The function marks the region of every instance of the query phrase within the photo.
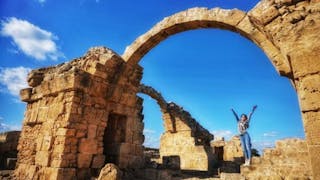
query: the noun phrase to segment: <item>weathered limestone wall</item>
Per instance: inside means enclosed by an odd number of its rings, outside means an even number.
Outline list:
[[[271,149],[265,149],[262,157],[254,157],[252,161],[252,165],[249,167],[241,166],[241,173],[245,178],[249,180],[264,179],[266,178],[271,179],[303,179],[305,180],[312,179],[312,173],[310,163],[309,164],[310,159],[308,151],[307,144],[305,140],[297,139],[288,139],[284,140],[280,140],[276,142],[276,147]]]
[[[180,169],[184,170],[188,170],[207,171],[211,169],[212,154],[211,150],[209,146],[200,145],[196,145],[195,139],[196,138],[192,137],[191,131],[180,131],[182,132],[173,133],[167,132],[161,135],[160,144],[160,157],[162,160],[168,158],[178,156],[180,160]]]
[[[15,171],[16,179],[36,179],[40,178],[51,179],[72,179],[76,177],[80,179],[86,179],[91,177],[94,170],[98,170],[108,161],[105,155],[117,157],[112,161],[122,168],[131,166],[138,167],[142,165],[143,146],[142,119],[141,113],[142,105],[137,96],[137,87],[141,78],[141,68],[135,67],[125,67],[122,59],[110,50],[105,48],[92,48],[85,56],[67,63],[50,68],[35,70],[30,73],[28,81],[31,88],[21,90],[21,99],[28,103],[18,149],[18,165]],[[104,138],[105,130],[108,125],[110,114],[122,115],[126,120],[126,126],[131,128],[126,128],[125,136],[122,141],[112,144],[107,151],[104,151]],[[127,74],[120,77],[121,73]]]
[[[14,169],[15,167],[16,160],[17,156],[17,148],[18,142],[20,135],[20,131],[8,131],[10,132],[6,132],[0,133],[0,169]]]
[[[20,135],[20,131],[8,131],[10,132],[6,132],[0,133],[0,154],[2,154],[6,152],[16,150],[18,142]]]
[[[212,154],[210,146],[210,142],[213,138],[213,135],[211,134],[205,129],[186,111],[181,107],[173,103],[167,103],[160,93],[151,87],[143,85],[140,85],[139,92],[146,94],[155,99],[159,105],[162,112],[162,116],[165,132],[161,136],[159,153],[160,151],[160,159],[161,163],[172,163],[176,164],[181,169],[185,170],[189,170],[208,171],[211,166],[212,158]],[[170,162],[163,162],[168,161]]]
[[[256,26],[264,32],[274,44],[289,61],[291,69],[291,78],[299,96],[300,106],[302,113],[306,137],[309,151],[311,159],[312,167],[315,179],[320,179],[320,135],[320,58],[320,37],[319,33],[320,25],[320,2],[316,0],[307,1],[307,0],[294,1],[280,0],[273,1],[262,1],[252,10],[248,14]]]
[[[71,179],[75,177],[82,179],[90,177],[92,171],[100,169],[105,162],[111,161],[121,167],[137,167],[142,164],[143,144],[142,100],[136,96],[138,92],[143,69],[137,64],[145,54],[163,40],[172,35],[184,31],[200,28],[220,28],[237,32],[251,40],[264,51],[280,75],[288,77],[297,91],[300,103],[309,155],[314,179],[320,179],[320,60],[320,38],[319,34],[320,24],[320,2],[316,0],[263,0],[247,13],[236,9],[232,10],[197,8],[193,8],[176,14],[161,21],[145,34],[141,36],[130,46],[126,50],[122,57],[105,48],[93,48],[84,57],[53,67],[36,70],[31,73],[28,80],[31,87],[21,91],[21,99],[28,103],[18,148],[18,163],[15,174],[18,179],[60,179]],[[180,127],[194,138],[195,145],[206,146],[210,136],[193,122],[195,131],[184,129],[192,126],[187,119],[193,119],[178,109],[178,113],[164,113],[165,126],[168,130],[166,137],[178,132]],[[174,109],[179,106],[172,105]]]
[[[167,112],[163,113],[163,118],[165,123],[171,122],[165,125],[166,131],[161,135],[160,144],[160,154],[161,158],[173,156],[180,156],[180,168],[184,170],[189,170],[208,171],[212,166],[212,152],[210,146],[210,141],[214,138],[211,134],[193,119],[191,115],[181,107],[173,103],[169,103]]]
[[[239,136],[234,136],[228,141],[223,140],[225,139],[216,140],[211,142],[211,146],[213,150],[214,162],[214,167],[218,169],[218,173],[222,176],[223,173],[240,173],[240,165],[244,164],[244,159]]]
[[[238,161],[242,162],[243,160],[243,154],[241,146],[241,144],[239,136],[233,136],[230,141],[225,142],[224,148],[223,159],[225,161]]]
[[[320,24],[320,4],[319,0],[263,0],[247,13],[236,9],[231,10],[227,10],[216,8],[211,9],[203,8],[194,8],[186,10],[165,18],[154,26],[147,32],[136,39],[126,50],[122,57],[130,64],[137,64],[145,54],[162,41],[174,34],[185,31],[200,28],[219,28],[237,32],[252,41],[264,51],[280,75],[284,76],[289,78],[297,92],[300,104],[308,147],[310,155],[313,172],[315,179],[320,179],[320,157],[317,155],[320,154],[320,82],[320,38],[319,34]]]

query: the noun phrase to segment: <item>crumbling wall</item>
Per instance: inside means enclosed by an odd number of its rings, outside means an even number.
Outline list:
[[[191,170],[208,171],[210,168],[212,160],[212,154],[210,146],[210,142],[213,138],[213,135],[209,133],[209,131],[204,128],[194,119],[192,117],[189,112],[186,111],[181,107],[174,103],[167,103],[160,93],[150,86],[140,85],[139,92],[146,94],[155,99],[159,105],[162,113],[162,117],[165,131],[161,136],[159,153],[160,151],[160,160],[166,167],[166,164],[176,164],[173,166],[178,166],[178,168],[185,170]]]
[[[232,161],[243,162],[243,153],[241,145],[240,137],[238,136],[233,136],[230,141],[225,142],[224,148],[223,159],[225,161]]]
[[[267,177],[270,179],[312,179],[312,173],[310,163],[309,155],[306,141],[299,139],[286,139],[277,141],[275,148],[265,149],[262,157],[255,157],[252,159],[252,163],[250,167],[242,166],[241,169],[241,174],[250,180],[263,179]]]
[[[145,34],[139,37],[126,51],[122,57],[108,49],[100,48],[91,49],[85,56],[70,62],[53,67],[36,70],[29,75],[28,82],[31,87],[21,91],[21,99],[28,103],[18,148],[18,163],[15,174],[18,179],[57,179],[88,178],[92,170],[101,168],[105,160],[103,140],[110,114],[119,115],[125,117],[126,121],[125,138],[110,149],[110,155],[116,155],[115,163],[122,167],[128,167],[141,164],[143,136],[142,100],[136,96],[142,75],[142,68],[137,64],[145,54],[163,40],[172,35],[180,32],[198,28],[221,28],[237,32],[256,43],[267,55],[277,71],[282,75],[288,77],[297,91],[300,103],[309,155],[314,179],[320,179],[320,140],[319,136],[320,126],[320,38],[319,34],[320,24],[320,2],[316,0],[263,0],[247,13],[236,9],[232,10],[197,8],[187,10],[166,18]],[[177,109],[177,113],[172,117],[168,114],[164,114],[164,119],[171,119],[173,123],[168,123],[168,135],[173,135],[181,129],[188,128],[188,119],[193,119],[174,105],[172,109]],[[189,136],[202,138],[194,138],[194,143],[202,145],[207,143],[208,137],[204,131],[185,130]]]
[[[0,133],[0,169],[14,169],[17,157],[17,148],[18,142],[20,135],[20,131],[8,131],[10,132],[6,132]]]
[[[220,175],[224,173],[240,173],[240,167],[244,162],[244,157],[239,136],[233,136],[229,141],[225,141],[223,138],[219,140],[220,139],[211,142],[211,146],[213,150],[214,154],[214,167],[216,167],[217,168]]]
[[[142,107],[141,101],[136,95],[142,71],[138,66],[132,67],[125,67],[124,61],[120,57],[110,50],[105,48],[91,48],[86,55],[73,61],[52,67],[35,70],[29,74],[28,82],[31,87],[21,91],[21,99],[28,103],[18,148],[18,163],[15,173],[17,179],[35,179],[39,178],[52,179],[72,179],[76,177],[80,179],[87,179],[96,174],[103,165],[107,162],[104,149],[104,138],[105,130],[108,125],[108,118],[110,114],[118,114],[124,116],[128,127],[124,141],[113,145],[108,151],[117,157],[114,163],[122,168],[129,167],[138,167],[142,165],[143,148],[142,119],[141,113]]]
[[[168,103],[167,107],[167,111],[163,115],[164,123],[169,123],[165,125],[165,132],[161,135],[160,144],[160,155],[162,159],[168,157],[172,157],[176,156],[180,157],[180,168],[184,170],[188,170],[209,171],[212,166],[212,159],[213,155],[210,146],[210,142],[213,138],[213,135],[211,134],[205,129],[186,111],[181,107],[173,103]]]
[[[319,58],[320,54],[320,38],[319,34],[320,24],[320,2],[317,0],[300,0],[296,1],[286,0],[263,0],[256,5],[252,10],[247,13],[254,26],[264,32],[268,38],[280,51],[288,60],[291,68],[289,76],[298,94],[303,120],[308,149],[310,154],[310,158],[314,175],[314,179],[320,179],[320,135],[320,62]]]
[[[320,4],[319,0],[262,0],[253,8],[249,12],[244,12],[236,9],[228,10],[217,8],[192,8],[175,14],[165,18],[144,34],[138,37],[126,50],[122,56],[127,63],[132,64],[137,64],[142,58],[146,54],[154,47],[167,38],[174,34],[199,28],[219,28],[228,30],[239,33],[253,42],[263,50],[280,75],[289,78],[297,92],[299,99],[303,120],[308,148],[310,155],[314,178],[320,180],[320,157],[317,155],[320,154],[320,63],[319,59],[320,53],[320,38],[319,34],[320,24]]]

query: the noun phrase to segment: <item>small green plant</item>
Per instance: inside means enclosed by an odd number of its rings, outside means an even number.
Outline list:
[[[259,151],[257,149],[253,148],[251,150],[252,156],[255,156],[260,157]]]

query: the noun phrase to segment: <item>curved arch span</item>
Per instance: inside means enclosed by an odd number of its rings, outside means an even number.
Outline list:
[[[154,26],[147,32],[139,37],[129,46],[126,49],[122,56],[124,60],[130,64],[137,64],[142,58],[146,54],[154,47],[170,36],[178,33],[190,30],[202,28],[217,28],[229,30],[233,32],[236,32],[247,38],[256,44],[265,52],[280,75],[286,76],[290,76],[291,69],[285,56],[283,56],[278,48],[268,39],[266,35],[257,28],[250,20],[250,16],[245,12],[236,9],[228,10],[217,8],[210,9],[206,8],[193,8],[186,10],[165,18]]]
[[[141,93],[148,95],[155,100],[156,100],[157,104],[160,106],[161,110],[162,111],[166,111],[167,109],[167,103],[163,97],[160,92],[157,91],[153,88],[149,86],[143,85],[145,84],[140,84],[138,92],[139,91]]]

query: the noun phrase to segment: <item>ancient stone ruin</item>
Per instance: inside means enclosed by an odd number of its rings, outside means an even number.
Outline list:
[[[84,56],[56,66],[34,70],[29,74],[28,81],[30,88],[21,90],[21,98],[27,105],[23,126],[18,146],[18,159],[13,178],[20,179],[88,179],[99,176],[100,171],[106,163],[112,163],[121,169],[137,169],[145,167],[144,146],[142,105],[143,99],[136,95],[141,92],[148,94],[157,100],[162,110],[165,127],[165,131],[161,138],[161,146],[160,151],[161,161],[183,169],[205,171],[210,168],[211,157],[213,148],[209,143],[214,137],[195,121],[190,114],[174,103],[168,103],[153,90],[144,88],[140,84],[144,69],[138,65],[142,57],[155,46],[168,37],[177,33],[198,28],[218,28],[236,32],[252,41],[264,51],[280,75],[289,79],[298,94],[307,143],[296,141],[285,141],[278,143],[275,150],[266,151],[261,159],[254,163],[254,167],[241,169],[241,175],[235,175],[235,178],[240,178],[254,179],[259,176],[285,177],[288,173],[298,177],[320,179],[320,59],[320,2],[316,0],[263,0],[247,13],[236,9],[228,10],[217,8],[210,9],[204,8],[194,8],[183,11],[166,18],[157,24],[149,31],[136,39],[126,50],[123,55],[119,55],[107,48],[91,48]],[[144,173],[160,179],[169,175],[164,176],[161,171],[150,171]],[[175,147],[181,147],[181,138],[187,142],[185,149],[171,149]],[[290,173],[288,167],[297,162],[302,164],[295,166],[296,170]],[[270,174],[270,164],[278,164],[272,169],[280,173]],[[229,179],[234,178],[225,174],[220,178]],[[112,172],[117,176],[121,174],[113,168]],[[281,151],[286,146],[293,151]],[[302,153],[296,149],[289,147],[300,147]],[[112,169],[113,165],[109,165],[104,169]],[[193,159],[190,154],[194,155],[198,159]],[[301,167],[305,167],[305,171],[300,171]]]
[[[0,133],[0,169],[14,169],[17,158],[17,147],[20,134],[20,131],[12,131],[8,132]]]
[[[181,107],[173,103],[167,103],[161,95],[161,94],[151,87],[140,85],[140,92],[149,95],[153,98],[157,100],[163,114],[162,118],[164,122],[165,132],[161,135],[160,146],[160,159],[159,163],[167,164],[171,161],[177,162],[177,169],[189,170],[208,171],[211,166],[213,152],[212,154],[210,146],[210,141],[213,140],[213,135],[211,134],[199,124],[196,120],[192,118],[190,114]]]

